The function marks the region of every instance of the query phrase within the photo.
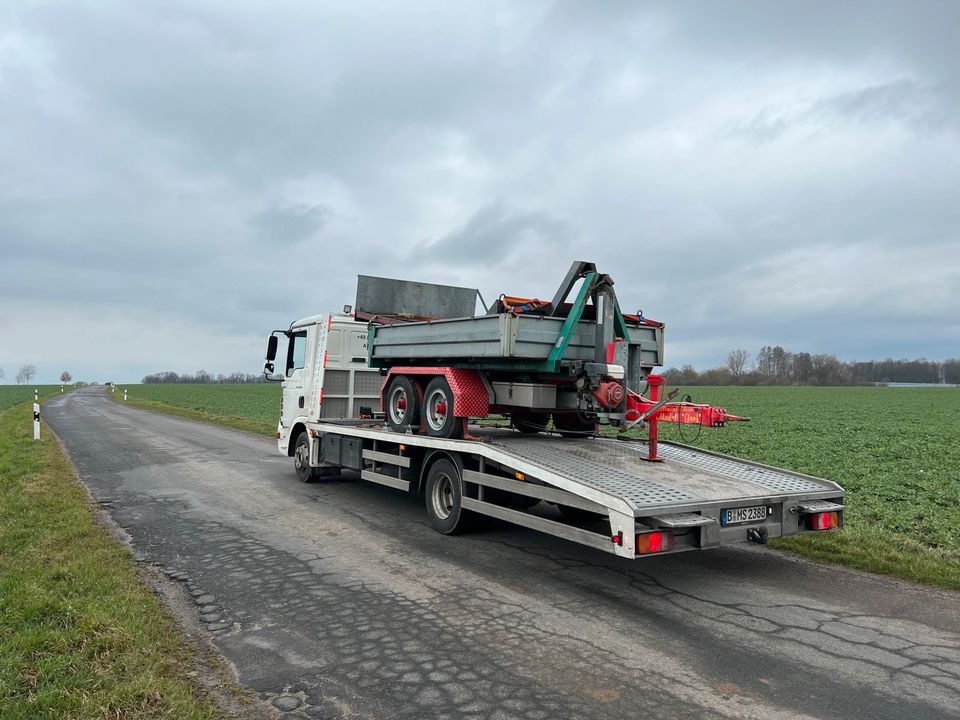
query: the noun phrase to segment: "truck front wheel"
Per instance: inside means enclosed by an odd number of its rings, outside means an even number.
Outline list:
[[[306,431],[302,431],[297,437],[293,456],[295,471],[298,479],[302,482],[307,483],[311,482],[315,479],[316,474],[310,464],[310,448],[309,437]]]
[[[425,490],[425,502],[428,515],[432,525],[439,532],[450,535],[460,533],[468,530],[475,516],[462,508],[462,485],[460,473],[456,466],[448,460],[442,459],[435,462],[429,470]]]

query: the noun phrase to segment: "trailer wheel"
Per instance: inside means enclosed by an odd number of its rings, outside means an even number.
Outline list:
[[[575,414],[560,414],[554,413],[553,420],[554,429],[561,435],[565,437],[585,437],[591,435],[596,432],[596,422],[584,422],[580,417]]]
[[[415,430],[419,423],[419,399],[416,388],[408,377],[403,375],[398,375],[393,378],[386,392],[384,399],[384,405],[389,426],[394,432],[405,432],[411,425]]]
[[[424,392],[424,401],[423,405],[424,423],[427,434],[433,437],[444,438],[454,438],[462,436],[463,428],[462,418],[454,416],[454,396],[446,379],[442,376],[436,376],[430,382]]]
[[[317,477],[317,473],[310,465],[310,447],[308,435],[306,431],[302,431],[297,437],[295,444],[295,448],[293,457],[295,470],[297,477],[301,482],[308,483],[312,482]]]
[[[436,461],[430,468],[425,486],[425,502],[428,516],[434,528],[441,533],[449,535],[458,534],[469,529],[476,515],[462,509],[462,483],[460,473],[456,466],[448,460],[442,459]]]
[[[545,431],[549,422],[550,417],[549,413],[514,413],[510,415],[513,426],[520,432],[527,434]]]

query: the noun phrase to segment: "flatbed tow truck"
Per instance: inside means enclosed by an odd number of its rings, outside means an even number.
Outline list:
[[[296,475],[305,483],[352,469],[364,480],[423,495],[429,520],[440,533],[453,534],[471,529],[483,517],[493,517],[631,559],[838,528],[843,526],[843,489],[834,482],[657,439],[658,423],[673,422],[711,427],[744,420],[719,407],[672,401],[677,392],[663,393],[665,380],[651,371],[662,362],[664,324],[621,312],[610,277],[597,272],[594,264],[575,261],[552,301],[502,295],[484,315],[474,316],[478,292],[472,289],[360,276],[356,304],[340,313],[308,317],[270,334],[264,368],[267,378],[282,381],[281,415],[276,435],[279,451],[293,458]],[[283,373],[274,373],[280,334],[288,338]],[[491,415],[509,417],[509,428],[478,425]],[[601,423],[620,433],[616,438],[598,434]],[[642,439],[627,434],[631,429],[647,430]]]

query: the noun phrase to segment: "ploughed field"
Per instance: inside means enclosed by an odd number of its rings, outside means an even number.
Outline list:
[[[752,417],[750,423],[736,423],[720,429],[683,427],[682,439],[676,425],[661,425],[662,439],[690,442],[696,446],[834,480],[847,490],[846,528],[840,533],[813,534],[774,543],[808,556],[960,589],[960,388],[918,388],[698,387],[680,389],[691,393],[694,401],[721,405],[734,414]],[[240,385],[130,385],[130,401],[135,404],[270,435],[275,432],[279,410],[280,388],[275,384]],[[119,387],[113,399],[123,398]]]

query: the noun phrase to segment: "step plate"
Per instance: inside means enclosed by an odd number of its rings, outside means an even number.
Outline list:
[[[648,525],[652,523],[657,527],[672,528],[677,528],[694,527],[716,523],[718,521],[714,518],[694,513],[675,513],[677,514],[653,516],[642,518],[643,523]]]
[[[800,503],[799,508],[799,512],[807,514],[811,513],[830,512],[840,511],[844,509],[844,505],[822,500],[807,500]]]

